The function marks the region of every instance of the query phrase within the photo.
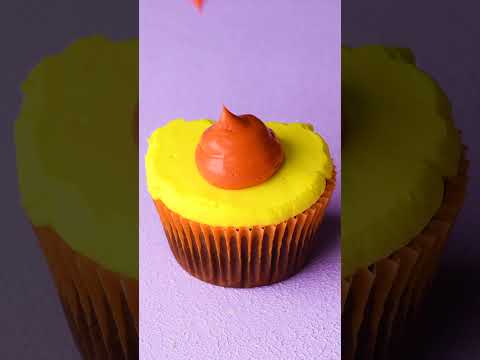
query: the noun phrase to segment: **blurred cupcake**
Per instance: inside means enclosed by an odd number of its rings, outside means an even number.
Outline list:
[[[45,255],[76,342],[85,359],[138,359],[138,142],[134,131],[137,127],[138,71],[138,40],[114,42],[100,37],[93,37],[75,42],[61,53],[47,58],[35,67],[22,87],[23,101],[15,132],[18,174],[22,203]]]
[[[342,359],[388,359],[400,350],[404,335],[414,321],[422,299],[429,286],[448,234],[462,205],[466,184],[466,168],[465,151],[451,117],[451,109],[447,98],[433,80],[416,67],[414,57],[409,50],[370,46],[353,49],[345,48],[342,53],[342,170]]]
[[[146,169],[148,188],[159,214],[172,251],[179,264],[192,275],[204,281],[227,287],[254,287],[278,282],[298,272],[303,266],[314,245],[315,236],[335,186],[334,170],[326,143],[309,125],[294,123],[262,122],[253,115],[236,116],[224,108],[220,120],[214,124],[209,120],[186,121],[177,119],[156,130],[149,139],[149,147],[146,156]]]

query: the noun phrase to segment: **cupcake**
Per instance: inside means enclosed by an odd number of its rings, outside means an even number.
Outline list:
[[[180,265],[193,276],[207,282],[226,287],[252,287],[270,284],[283,280],[299,271],[305,263],[316,241],[322,241],[315,234],[321,222],[335,185],[335,175],[327,144],[309,125],[297,123],[263,122],[251,114],[238,116],[224,108],[219,121],[215,123],[209,120],[188,121],[176,119],[159,128],[151,135],[145,161],[148,189],[157,209],[173,254]]]
[[[98,36],[77,41],[60,53],[47,58],[35,67],[22,86],[23,100],[15,131],[19,185],[22,204],[45,256],[75,340],[84,359],[138,359],[138,142],[135,131],[138,123],[137,107],[138,91],[138,41],[110,41]]]
[[[456,216],[462,206],[466,183],[467,162],[459,134],[453,124],[450,105],[445,95],[431,78],[416,67],[414,56],[409,50],[374,46],[342,50],[342,182],[342,359],[371,359],[390,358],[402,347],[404,335],[411,329],[425,293],[429,287],[445,243]]]

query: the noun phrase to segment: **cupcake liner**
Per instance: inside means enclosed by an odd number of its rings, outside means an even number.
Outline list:
[[[444,199],[440,208],[427,226],[407,245],[398,250],[390,256],[356,272],[352,276],[342,279],[342,359],[389,359],[396,349],[400,348],[409,328],[417,315],[424,297],[430,286],[451,228],[458,213],[462,207],[467,181],[468,162],[462,155],[458,176],[446,179]]]
[[[47,227],[33,227],[49,266],[74,339],[84,359],[138,359],[138,281],[107,270],[86,257],[75,252],[62,240],[56,232]]]
[[[327,182],[325,191],[316,203],[302,213],[279,224],[264,226],[255,225],[250,227],[223,227],[201,224],[184,218],[166,207],[164,203],[159,200],[154,201],[166,234],[171,250],[177,261],[188,273],[201,280],[217,285],[228,287],[253,287],[271,284],[286,279],[299,271],[304,265],[315,241],[315,233],[321,222],[335,186],[335,175]]]

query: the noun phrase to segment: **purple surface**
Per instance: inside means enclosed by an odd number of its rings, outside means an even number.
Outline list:
[[[140,5],[140,194],[140,324],[141,328],[140,351],[142,359],[340,359],[340,266],[339,233],[340,191],[338,187],[322,228],[322,243],[306,269],[298,275],[280,284],[256,289],[226,289],[203,283],[191,277],[178,266],[170,251],[159,220],[146,188],[143,156],[146,151],[146,140],[153,130],[176,116],[191,119],[206,117],[217,119],[222,102],[238,113],[252,112],[264,120],[312,122],[329,143],[338,171],[340,162],[340,8],[338,1],[275,1],[208,1],[202,15],[194,10],[189,1],[159,2],[155,0],[141,0]]]

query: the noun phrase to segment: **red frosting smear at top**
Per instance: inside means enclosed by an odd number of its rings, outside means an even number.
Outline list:
[[[284,154],[281,144],[271,129],[255,116],[249,114],[237,116],[224,107],[219,121],[210,127],[204,132],[196,149],[196,163],[200,173],[211,185],[226,189],[241,189],[261,184],[273,176],[283,164]]]
[[[202,10],[204,2],[202,1],[204,0],[193,0],[194,4],[198,10]]]

